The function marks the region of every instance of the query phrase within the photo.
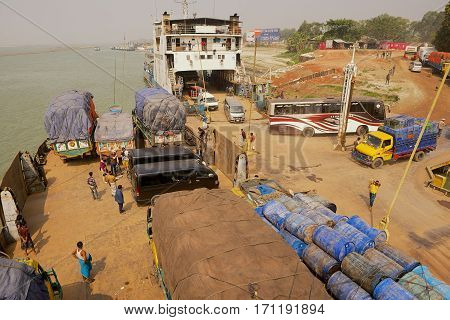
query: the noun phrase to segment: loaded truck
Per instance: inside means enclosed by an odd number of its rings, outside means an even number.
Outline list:
[[[94,152],[94,132],[96,125],[96,121],[98,117],[96,112],[92,94],[86,91],[72,90],[63,93],[52,100],[45,115],[44,123],[48,136],[48,141],[56,154],[64,160],[71,158],[82,157],[90,155]]]
[[[381,168],[385,162],[396,160],[409,157],[412,153],[424,123],[424,119],[405,116],[395,116],[387,119],[384,125],[374,132],[370,132],[365,140],[357,145],[355,149],[352,153],[352,158],[361,163],[376,168]],[[415,161],[420,161],[424,158],[425,154],[434,150],[437,146],[438,126],[437,122],[429,122],[426,128],[414,158]]]
[[[428,55],[427,64],[431,67],[432,67],[435,72],[438,73],[444,74],[446,70],[450,65],[450,53],[448,52],[432,52]]]
[[[145,147],[152,147],[170,145],[182,145],[184,140],[186,117],[186,110],[179,100],[173,95],[161,88],[146,88],[137,92],[135,96],[136,103],[133,112],[133,121],[135,126],[142,135],[145,141]]]

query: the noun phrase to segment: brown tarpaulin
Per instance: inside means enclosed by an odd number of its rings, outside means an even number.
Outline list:
[[[257,215],[249,203],[227,190],[211,190],[202,189],[192,191],[173,193],[161,196],[156,202],[153,212],[153,234],[160,265],[164,272],[165,283],[174,299],[252,299],[255,295],[259,299],[331,299],[320,280],[313,276],[297,255],[280,236]]]

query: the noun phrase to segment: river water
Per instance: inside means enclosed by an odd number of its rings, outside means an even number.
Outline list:
[[[31,48],[0,48],[0,181],[14,156],[19,151],[26,151],[35,152],[37,147],[46,137],[43,121],[45,113],[52,98],[67,90],[77,89],[90,91],[94,96],[94,100],[98,113],[106,112],[114,102],[114,72],[118,79],[122,80],[125,85],[116,80],[116,104],[122,106],[123,110],[131,113],[134,103],[134,95],[135,91],[145,86],[143,79],[143,72],[144,52],[131,52],[113,51],[108,48],[102,48],[100,52],[90,48],[78,50],[84,57],[70,50],[58,50],[51,52],[42,52],[43,49]],[[107,71],[102,71],[99,66]]]

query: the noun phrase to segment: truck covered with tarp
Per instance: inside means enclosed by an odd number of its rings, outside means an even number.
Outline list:
[[[62,299],[62,289],[54,270],[46,271],[41,267],[37,261],[30,259],[20,259],[16,260],[0,257],[0,300],[45,300]]]
[[[44,122],[48,136],[48,140],[55,151],[62,159],[73,158],[92,154],[94,144],[93,139],[97,116],[93,99],[93,95],[86,91],[72,90],[63,93],[52,100],[45,115]]]
[[[184,191],[160,196],[149,210],[149,227],[150,243],[160,282],[168,299],[215,299],[219,300],[242,299],[290,299],[301,300],[314,299],[320,300],[331,299],[323,284],[309,272],[308,268],[301,262],[296,254],[276,231],[261,220],[247,201],[237,196],[228,190],[214,190],[198,189],[193,191]]]
[[[113,152],[121,152],[122,148],[129,149],[134,149],[134,135],[133,120],[131,114],[122,112],[122,108],[118,107],[111,107],[109,112],[102,114],[97,120],[97,124],[94,136],[96,144],[97,153],[100,154],[108,155]]]
[[[180,145],[184,143],[184,138],[186,118],[186,110],[179,100],[173,95],[161,88],[145,88],[135,93],[135,108],[133,111],[133,120],[136,126],[142,134],[146,143],[146,147],[167,145],[171,144]]]

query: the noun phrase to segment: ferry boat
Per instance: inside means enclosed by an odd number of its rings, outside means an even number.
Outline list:
[[[172,19],[170,14],[164,12],[162,20],[154,23],[153,42],[154,54],[147,53],[144,65],[144,77],[149,86],[158,86],[179,97],[189,83],[202,83],[202,74],[212,81],[219,87],[225,88],[231,84],[239,82],[245,72],[241,60],[243,41],[241,23],[238,15],[234,14],[227,19],[205,18],[196,18]]]

